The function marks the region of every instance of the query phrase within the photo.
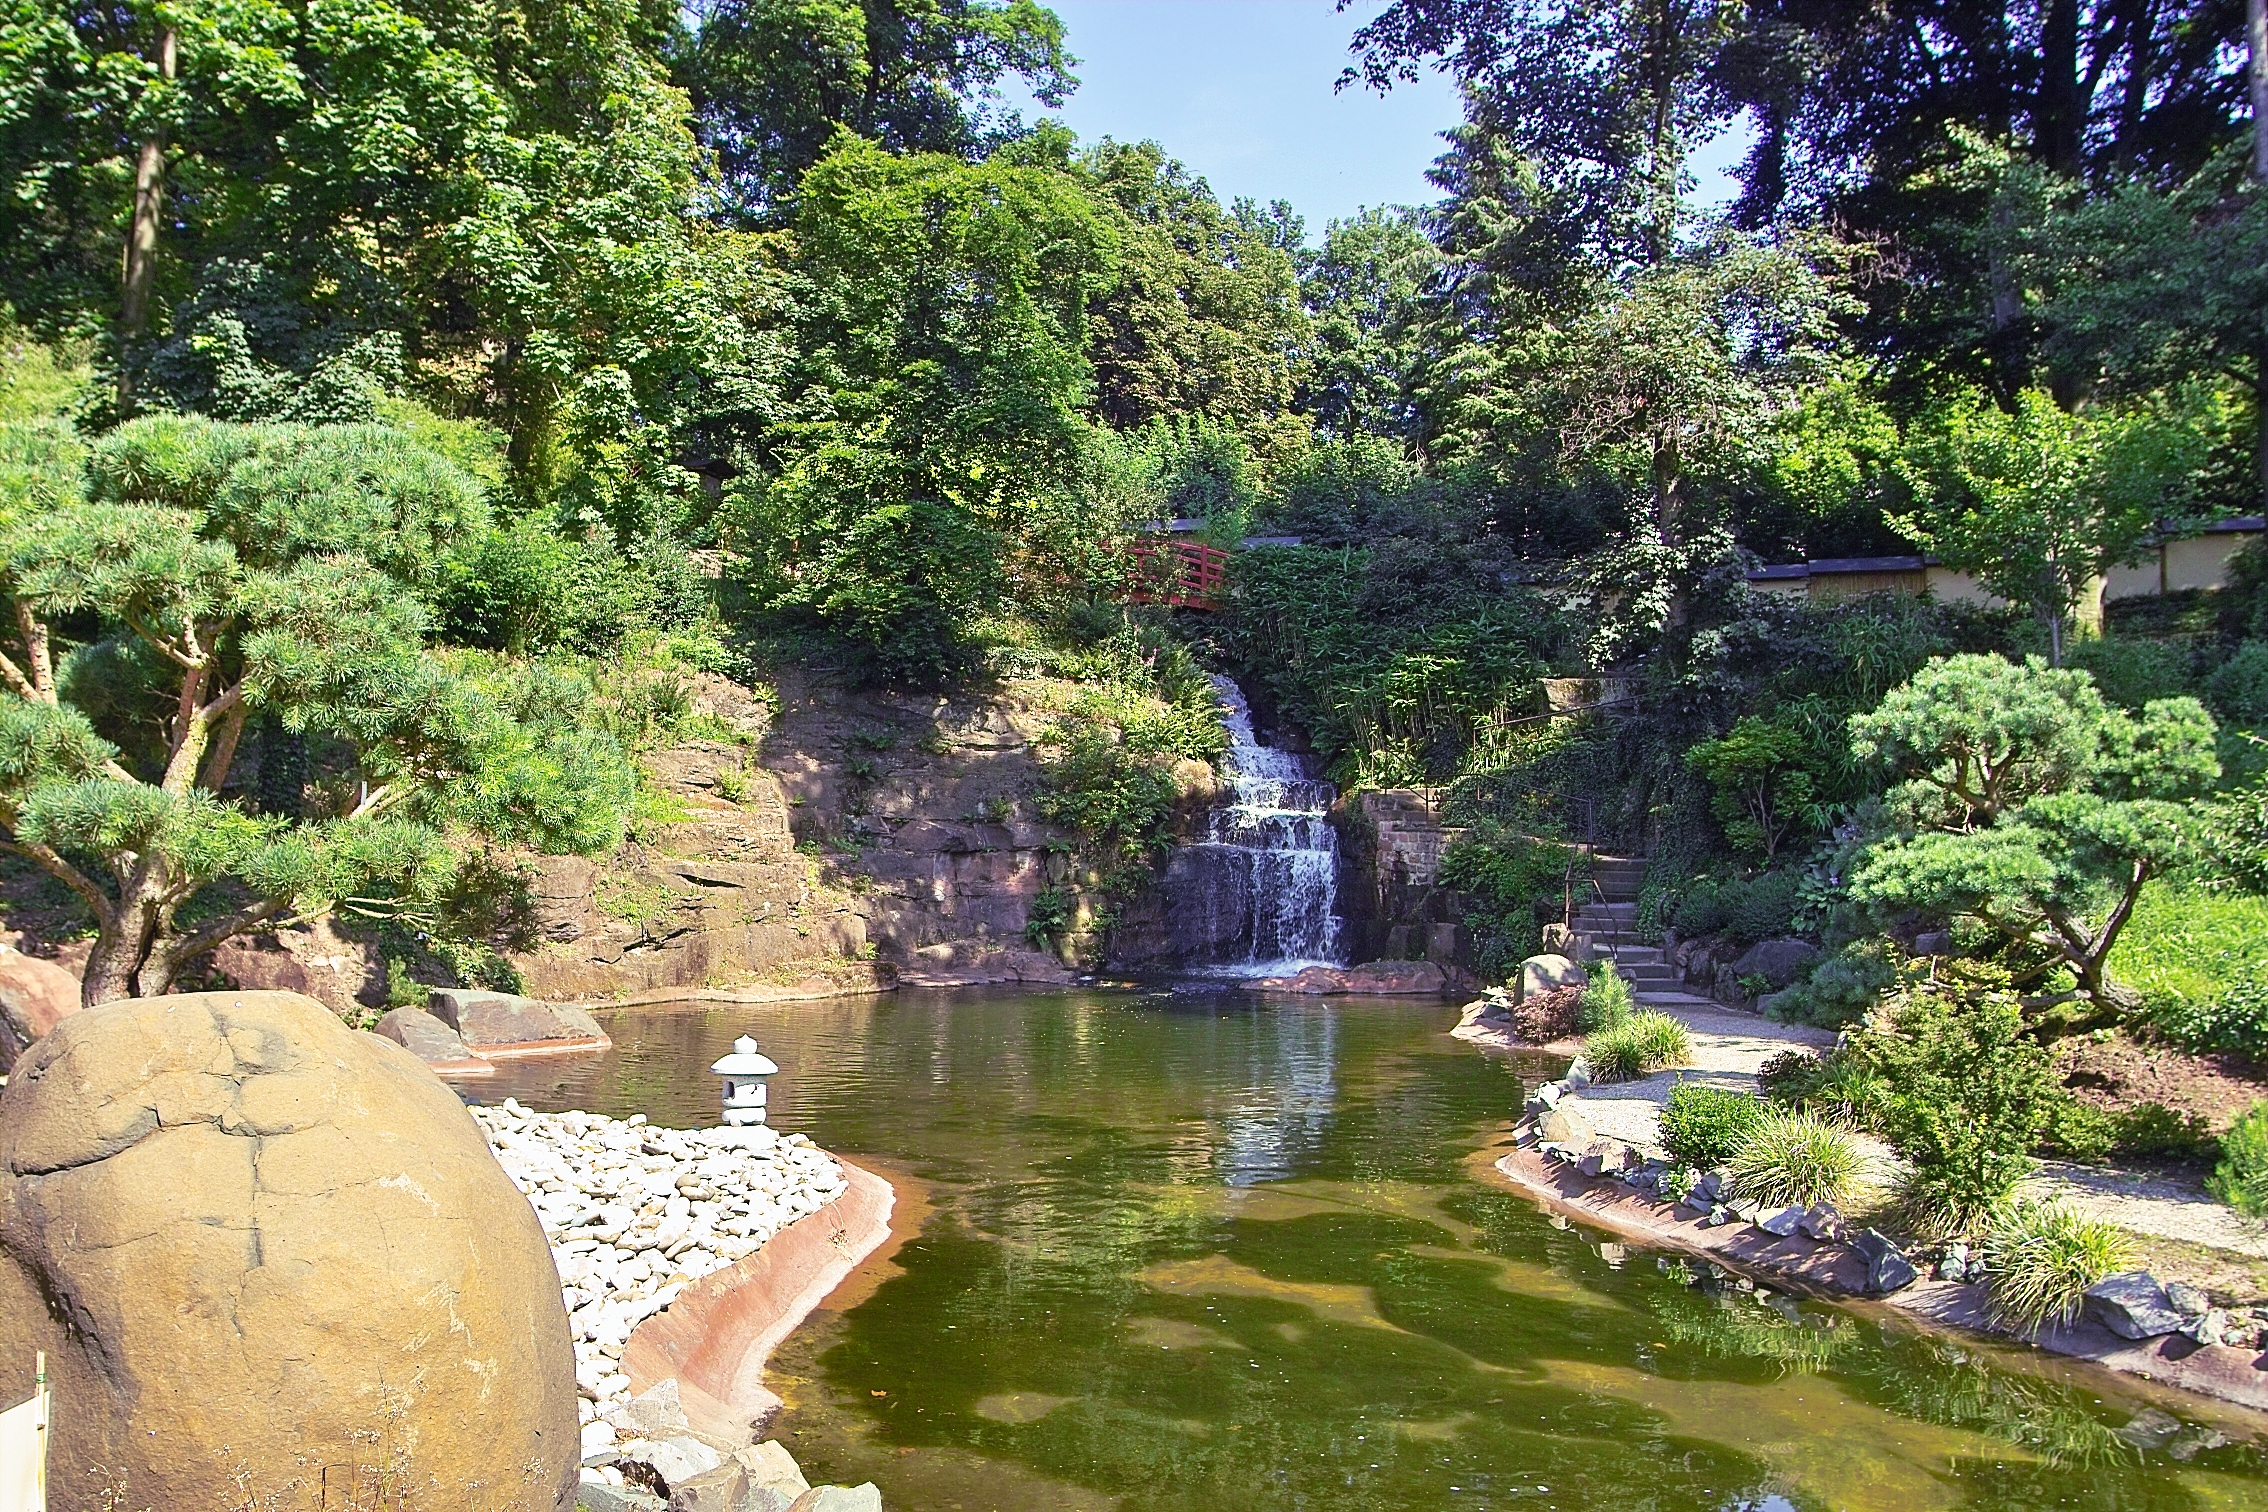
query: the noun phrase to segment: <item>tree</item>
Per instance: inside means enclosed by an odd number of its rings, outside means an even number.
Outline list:
[[[1904,471],[1918,499],[1914,511],[1890,517],[1893,527],[1949,565],[1972,572],[2001,598],[2032,608],[2048,630],[2051,665],[2061,666],[2065,628],[2110,567],[2134,562],[2150,532],[2184,521],[2209,449],[2204,430],[2187,415],[2142,406],[2065,411],[2046,392],[2027,388],[2007,411],[1973,390],[1939,411],[1911,442]]]
[[[1070,513],[1089,425],[1079,412],[1093,391],[1085,349],[1087,308],[1112,269],[1117,244],[1110,223],[1071,176],[1000,155],[978,166],[939,155],[898,156],[848,135],[805,176],[799,198],[796,271],[809,291],[790,386],[796,419],[778,430],[778,471],[737,488],[731,529],[758,610],[778,622],[815,627],[852,655],[863,675],[887,681],[935,681],[959,665],[969,619],[999,601],[1024,540],[1049,535],[1047,516]]]
[[[1809,749],[1800,732],[1752,715],[1743,715],[1725,736],[1690,747],[1686,760],[1716,788],[1712,806],[1729,839],[1739,849],[1759,854],[1768,866],[1786,837],[1809,825],[1809,809],[1814,799],[1814,778],[1801,764]]]
[[[1434,278],[1441,259],[1413,211],[1377,208],[1327,226],[1323,247],[1301,277],[1301,289],[1315,326],[1299,377],[1298,407],[1311,416],[1318,430],[1350,441],[1365,435],[1409,437],[1417,428],[1407,400],[1425,339],[1418,298]]]
[[[44,867],[85,902],[99,931],[83,977],[86,1003],[166,992],[187,964],[235,934],[340,908],[385,913],[434,898],[455,868],[451,839],[474,838],[596,854],[618,842],[634,779],[613,743],[577,727],[580,686],[550,673],[503,670],[428,647],[429,619],[417,590],[431,584],[448,541],[485,520],[485,501],[469,475],[380,427],[249,427],[163,417],[122,426],[95,446],[85,492],[6,523],[0,565],[15,634],[0,664],[0,844]],[[256,813],[227,793],[248,721],[269,718],[336,751],[302,816]]]
[[[1850,719],[1853,753],[1879,762],[1905,779],[1888,794],[1905,827],[1869,847],[1853,874],[1852,897],[1862,903],[1974,918],[1994,937],[2019,988],[2039,988],[2057,968],[2068,970],[2098,1019],[2131,1008],[2130,996],[2107,977],[2104,964],[2145,882],[2181,858],[2194,822],[2180,801],[2218,778],[2214,721],[2194,698],[2152,700],[2138,718],[2106,704],[2085,672],[2049,668],[2035,658],[2020,666],[1995,656],[1961,655],[1933,661],[1873,710]],[[2066,996],[2051,993],[2036,1002],[2053,1006]]]
[[[1041,104],[1056,109],[1076,85],[1060,19],[1032,0],[709,0],[688,8],[684,30],[671,47],[673,77],[692,99],[703,141],[715,152],[733,208],[743,217],[771,217],[791,202],[800,175],[825,154],[838,130],[846,129],[895,151],[981,155],[1015,132],[1014,118],[997,119],[991,108],[1003,78],[1021,77]]]

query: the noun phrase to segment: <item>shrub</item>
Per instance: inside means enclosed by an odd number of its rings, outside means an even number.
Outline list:
[[[2243,644],[2206,682],[2206,695],[2215,712],[2230,723],[2248,727],[2268,726],[2268,640],[2251,640]]]
[[[1825,1028],[1842,1028],[1861,1019],[1896,977],[1889,944],[1879,939],[1851,943],[1836,955],[1818,960],[1808,978],[1772,998],[1770,1016],[1786,1022],[1803,1023]]]
[[[1768,1114],[1765,1104],[1752,1095],[1719,1087],[1681,1081],[1671,1091],[1660,1120],[1661,1141],[1675,1162],[1704,1169],[1727,1163]]]
[[[2121,635],[2109,635],[2076,642],[2067,648],[2065,665],[2089,671],[2102,695],[2112,703],[2139,714],[2150,701],[2191,691],[2191,659],[2185,647],[2161,640]]]
[[[1583,990],[1577,1027],[1587,1034],[1617,1027],[1627,1022],[1636,1010],[1628,983],[1610,961],[1592,962],[1588,984]]]
[[[1604,1083],[1630,1080],[1685,1062],[1690,1056],[1690,1035],[1683,1023],[1660,1012],[1641,1012],[1585,1038],[1583,1052],[1595,1080]]]
[[[1807,1051],[1791,1049],[1777,1053],[1763,1063],[1757,1074],[1762,1095],[1773,1104],[1789,1108],[1801,1108],[1826,1072],[1822,1058]]]
[[[1982,1245],[1989,1281],[1989,1308],[1995,1320],[2030,1335],[2047,1322],[2067,1324],[2077,1316],[2085,1290],[2105,1277],[2130,1268],[2134,1262],[2124,1234],[2106,1223],[2085,1219],[2058,1202],[2018,1201],[1994,1212]]]
[[[1799,874],[1792,869],[1765,873],[1729,887],[1727,932],[1738,944],[1747,945],[1788,933],[1798,908]]]
[[[1573,1036],[1581,1031],[1582,1009],[1587,989],[1571,986],[1528,996],[1514,1006],[1510,1014],[1514,1031],[1521,1039],[1531,1043],[1544,1044]]]
[[[1905,1195],[1917,1224],[1951,1233],[1978,1227],[2032,1169],[2032,1154],[2057,1099],[2050,1053],[2025,1035],[2022,1005],[2002,975],[1978,967],[1944,981],[1930,980],[1916,967],[1846,1047],[1854,1061],[1885,1084],[1878,1126],[1913,1167]]]
[[[1773,1206],[1845,1203],[1857,1186],[1864,1168],[1864,1157],[1851,1133],[1814,1114],[1773,1111],[1765,1116],[1729,1161],[1734,1194]]]
[[[2219,1142],[2210,1133],[2205,1118],[2196,1114],[2180,1114],[2157,1103],[2143,1103],[2113,1112],[2067,1098],[2054,1107],[2041,1147],[2042,1151],[2085,1162],[2099,1162],[2115,1156],[2192,1161],[2210,1160],[2219,1152]]]
[[[2268,1217],[2268,1099],[2256,1101],[2221,1139],[2222,1157],[2207,1186],[2215,1197],[2248,1216]]]

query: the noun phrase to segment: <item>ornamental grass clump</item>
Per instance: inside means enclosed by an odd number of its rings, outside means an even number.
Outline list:
[[[1583,1043],[1583,1055],[1596,1082],[1606,1083],[1632,1080],[1689,1061],[1691,1049],[1690,1034],[1682,1022],[1658,1011],[1635,1013],[1621,1023],[1588,1035]]]
[[[1988,1278],[1990,1312],[1996,1321],[2029,1335],[2048,1323],[2067,1324],[2077,1317],[2086,1289],[2108,1276],[2134,1267],[2134,1258],[2123,1233],[2107,1224],[2085,1218],[2060,1203],[2019,1199],[1996,1211],[1984,1236],[1983,1251]]]
[[[1771,1206],[1810,1206],[1821,1202],[1844,1205],[1859,1186],[1866,1160],[1851,1133],[1809,1112],[1772,1112],[1762,1118],[1728,1161],[1733,1195]]]

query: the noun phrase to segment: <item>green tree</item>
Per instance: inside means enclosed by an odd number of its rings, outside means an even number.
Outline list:
[[[2036,989],[2059,968],[2067,970],[2097,1019],[2125,1012],[2132,997],[2109,978],[2104,964],[2145,883],[2181,857],[2194,823],[2180,802],[2219,777],[2214,722],[2195,699],[2153,700],[2138,718],[2106,704],[2086,673],[1976,654],[1934,660],[1872,711],[1850,719],[1853,750],[1904,778],[1888,795],[1905,828],[1868,848],[1854,872],[1851,895],[1861,903],[1974,918],[2000,943],[2017,986]],[[2042,1005],[2068,1001],[2071,994],[2048,994]]]
[[[1890,517],[1894,528],[1953,567],[1969,571],[2002,598],[2031,608],[2049,632],[2050,664],[2060,666],[2067,625],[2092,600],[2099,609],[2100,579],[2109,568],[2134,562],[2151,531],[2188,515],[2209,447],[2206,430],[2189,415],[2157,406],[2065,411],[2046,391],[2026,389],[2007,410],[1972,390],[1938,413],[1910,444],[1904,470],[1918,500],[1913,511]]]
[[[817,627],[853,653],[866,674],[886,680],[935,680],[958,666],[968,619],[1000,600],[1017,568],[1020,543],[1048,540],[1067,514],[1087,451],[1084,406],[1092,392],[1083,321],[1090,298],[1107,280],[1117,244],[1109,222],[1070,176],[1000,157],[976,166],[939,155],[899,156],[847,136],[805,176],[799,198],[796,270],[810,291],[792,383],[797,420],[780,428],[778,473],[738,489],[732,525],[756,607],[774,620]]]
[[[0,559],[15,634],[0,663],[0,844],[39,863],[85,902],[99,931],[83,977],[86,1003],[165,992],[187,964],[236,933],[346,907],[383,913],[436,897],[455,868],[451,838],[472,837],[594,854],[618,842],[634,778],[612,743],[578,728],[579,684],[524,668],[508,671],[428,646],[429,620],[417,590],[434,582],[443,549],[486,516],[479,485],[457,468],[383,427],[249,427],[167,418],[135,422],[101,439],[89,463],[87,489],[58,486],[64,502],[8,523]],[[303,816],[255,813],[228,791],[248,720],[272,720],[335,751]]]
[[[1408,397],[1425,349],[1427,327],[1420,301],[1442,260],[1414,211],[1374,208],[1327,226],[1323,246],[1302,275],[1301,287],[1315,326],[1299,374],[1299,406],[1311,416],[1318,430],[1351,441],[1363,435],[1410,436],[1416,429]]]
[[[1687,759],[1715,788],[1712,808],[1736,848],[1760,856],[1769,866],[1786,838],[1811,828],[1815,780],[1804,764],[1810,749],[1800,732],[1754,715],[1743,715],[1724,737],[1695,745],[1687,752]]]

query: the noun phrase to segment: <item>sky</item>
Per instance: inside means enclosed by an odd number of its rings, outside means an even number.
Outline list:
[[[1154,140],[1206,178],[1220,199],[1287,200],[1306,220],[1309,241],[1318,243],[1326,223],[1374,206],[1423,204],[1438,197],[1423,175],[1444,147],[1438,135],[1460,119],[1455,86],[1431,71],[1383,96],[1358,85],[1335,91],[1353,31],[1384,7],[1380,0],[1363,0],[1343,14],[1328,0],[1046,0],[1064,22],[1081,83],[1059,115],[1081,139]],[[1741,155],[1737,141],[1696,153],[1698,205],[1727,197],[1720,169]],[[1020,91],[1006,97],[1030,119],[1050,113]]]

